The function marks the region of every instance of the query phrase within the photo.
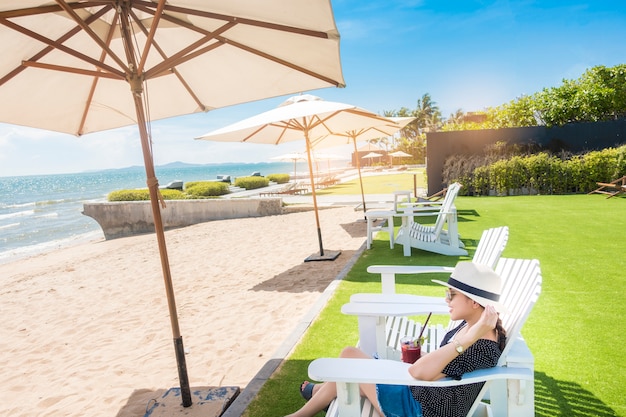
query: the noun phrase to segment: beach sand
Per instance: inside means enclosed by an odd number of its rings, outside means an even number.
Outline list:
[[[0,415],[15,417],[50,416],[130,417],[143,416],[149,393],[179,385],[171,328],[156,238],[151,234],[75,246],[0,265],[0,303],[4,330],[0,338]],[[314,213],[310,211],[273,216],[208,222],[165,232],[181,331],[187,352],[186,359],[191,387],[236,386],[244,388],[294,330],[329,285],[364,243],[366,235],[362,214],[349,206],[319,210],[324,249],[343,251],[335,261],[304,262],[305,258],[319,251]]]

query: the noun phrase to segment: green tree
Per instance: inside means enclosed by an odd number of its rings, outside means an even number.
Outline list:
[[[442,123],[442,117],[438,106],[428,93],[424,93],[422,97],[418,99],[416,108],[412,110],[408,108],[403,107],[398,110],[384,111],[385,117],[414,117],[417,119],[405,127],[401,132],[401,137],[392,144],[393,149],[404,151],[413,155],[417,163],[424,163],[426,151],[426,131],[437,131]]]
[[[541,91],[528,96],[524,95],[500,106],[488,108],[485,112],[486,117],[483,121],[468,120],[465,114],[462,118],[458,112],[443,126],[443,130],[470,130],[543,125],[549,126],[580,122],[590,122],[612,120],[626,117],[626,64],[622,64],[612,67],[596,66],[585,71],[579,79],[573,80],[564,79],[559,87],[546,88]]]

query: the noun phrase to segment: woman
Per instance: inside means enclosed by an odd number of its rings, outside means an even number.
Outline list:
[[[428,354],[424,354],[408,369],[411,376],[420,380],[435,380],[445,377],[460,379],[464,373],[495,366],[505,345],[506,336],[497,313],[504,309],[498,302],[501,289],[501,279],[491,268],[470,262],[459,262],[447,282],[432,280],[447,287],[446,298],[452,320],[462,320],[461,324],[446,334],[440,348]],[[381,415],[387,417],[447,417],[466,416],[483,384],[477,383],[450,387],[432,387],[360,384],[361,395],[367,397]],[[331,382],[316,384],[305,381],[301,387],[302,396],[310,400],[290,417],[309,417],[326,408],[336,396],[336,385]],[[372,358],[359,349],[348,347],[343,350],[340,357],[349,358]]]

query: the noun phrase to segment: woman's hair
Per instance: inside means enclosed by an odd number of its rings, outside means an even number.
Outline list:
[[[500,350],[503,351],[505,347],[506,343],[506,330],[503,328],[501,319],[499,318],[498,318],[495,329],[497,333],[497,340],[499,347]]]

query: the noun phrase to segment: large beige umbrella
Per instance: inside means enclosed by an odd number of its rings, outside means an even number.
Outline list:
[[[341,132],[355,129],[359,130],[381,125],[394,123],[387,119],[368,111],[349,104],[325,101],[309,94],[292,97],[276,108],[198,137],[197,139],[231,142],[242,142],[272,144],[277,144],[297,140],[305,140],[315,216],[320,253],[309,256],[305,261],[335,260],[341,251],[325,251],[323,245],[316,196],[311,143],[314,139],[336,132]]]
[[[214,109],[239,103],[307,90],[344,84],[339,59],[339,38],[329,0],[242,0],[236,1],[206,0],[3,0],[0,5],[0,121],[78,135],[133,124],[138,126],[166,290],[184,406],[192,405],[159,205],[158,183],[154,172],[149,121],[158,119]]]
[[[357,141],[365,141],[390,136],[396,133],[416,119],[413,117],[390,117],[386,123],[367,128],[359,129],[351,129],[346,131],[336,132],[332,134],[326,135],[315,140],[312,145],[315,149],[348,144],[353,144],[358,174],[362,198],[362,203],[364,214],[366,210],[366,206],[364,190],[361,171],[360,160],[358,156]],[[378,153],[377,156],[383,156]]]

